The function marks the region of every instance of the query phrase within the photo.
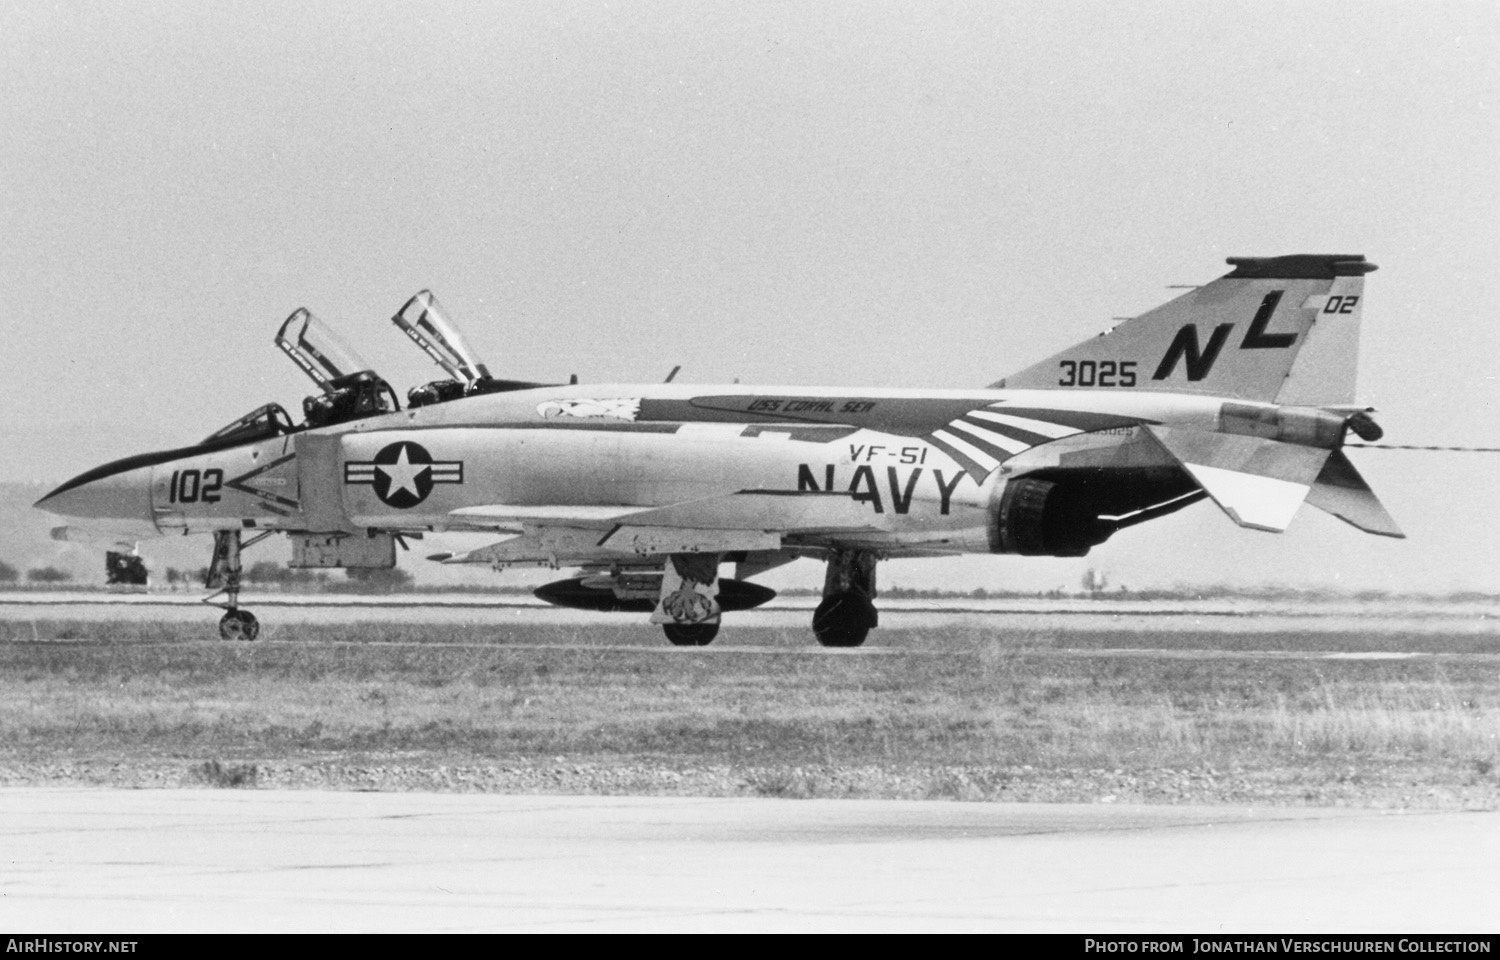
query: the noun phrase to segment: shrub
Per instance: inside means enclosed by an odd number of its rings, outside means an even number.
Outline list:
[[[344,585],[346,589],[358,592],[383,592],[407,589],[413,582],[413,576],[400,568],[350,568],[345,571],[349,581]]]
[[[199,780],[211,786],[225,788],[253,787],[257,783],[259,771],[255,764],[223,765],[217,760],[209,760],[200,765],[190,768],[190,772]]]
[[[69,581],[73,578],[70,573],[49,565],[41,568],[33,568],[27,572],[27,579],[32,582],[39,583],[57,583]]]

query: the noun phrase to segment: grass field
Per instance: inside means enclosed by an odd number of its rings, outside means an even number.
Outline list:
[[[241,786],[1021,800],[1358,805],[1389,808],[1495,808],[1500,795],[1500,639],[1486,635],[1246,634],[1224,631],[991,633],[981,629],[881,630],[873,651],[819,651],[802,631],[739,627],[710,649],[671,649],[645,626],[282,625],[255,644],[204,642],[202,624],[35,622],[0,623],[0,783]],[[1334,659],[1294,655],[1306,651],[1420,651],[1436,655],[1405,659]],[[1162,655],[1129,652],[1147,646],[1172,650]]]

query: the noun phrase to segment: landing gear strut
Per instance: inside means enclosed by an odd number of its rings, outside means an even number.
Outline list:
[[[872,601],[876,595],[875,574],[877,556],[873,551],[837,549],[829,556],[822,601],[814,611],[813,630],[820,644],[830,647],[856,647],[864,642],[870,630],[878,625],[878,613]]]
[[[255,641],[259,634],[259,622],[252,613],[238,607],[241,571],[241,550],[270,535],[268,530],[242,544],[239,529],[215,532],[214,551],[205,586],[219,589],[203,601],[210,604],[219,594],[225,594],[228,602],[214,605],[223,607],[226,611],[219,623],[219,636],[226,641]]]

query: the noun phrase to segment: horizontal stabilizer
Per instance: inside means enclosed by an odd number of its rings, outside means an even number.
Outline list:
[[[1368,533],[1397,538],[1405,538],[1404,534],[1344,453],[1334,450],[1307,496],[1308,503]]]
[[[1180,464],[1227,515],[1242,527],[1281,533],[1289,525],[1330,456],[1329,450],[1246,436],[1157,427],[1146,429]]]

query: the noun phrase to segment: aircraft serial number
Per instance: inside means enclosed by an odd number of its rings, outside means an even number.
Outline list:
[[[220,491],[223,483],[224,471],[215,467],[202,471],[195,469],[174,471],[169,484],[169,503],[191,503],[200,502],[215,503],[220,501]]]
[[[1066,360],[1060,362],[1061,375],[1058,382],[1058,386],[1099,387],[1134,387],[1137,381],[1136,361],[1076,361]]]

